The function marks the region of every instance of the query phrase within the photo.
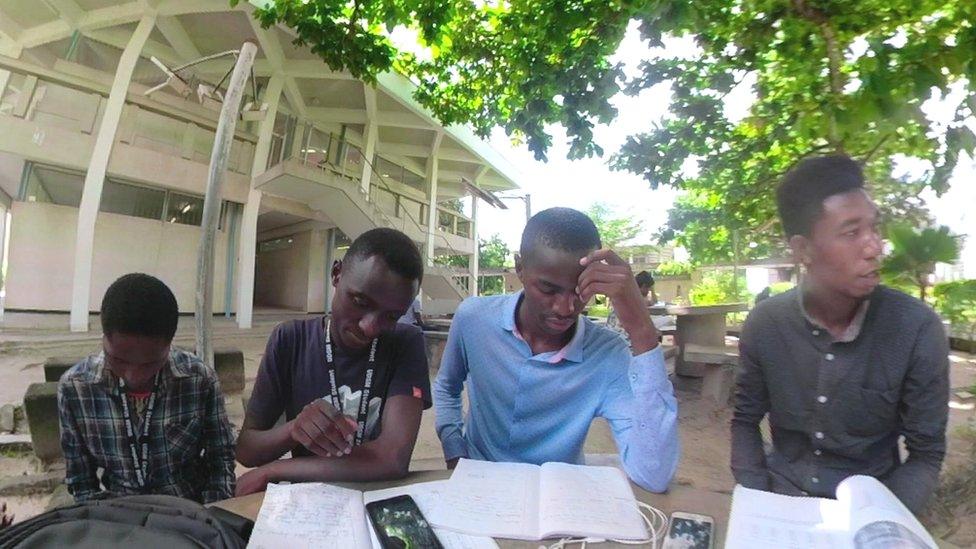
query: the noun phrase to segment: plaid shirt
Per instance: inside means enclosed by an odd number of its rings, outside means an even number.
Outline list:
[[[79,501],[95,498],[148,493],[171,495],[206,503],[232,497],[235,483],[233,433],[225,413],[223,399],[215,372],[190,353],[173,348],[168,364],[161,371],[159,388],[149,430],[147,478],[145,489],[139,486],[136,471],[138,465],[131,455],[117,378],[104,366],[104,353],[93,355],[73,366],[60,380],[58,394],[62,447],[67,466],[66,481],[69,492]],[[96,473],[100,467],[103,471],[100,480]]]

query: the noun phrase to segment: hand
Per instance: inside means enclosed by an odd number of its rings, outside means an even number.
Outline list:
[[[657,344],[658,334],[650,320],[646,301],[641,294],[630,266],[610,249],[602,249],[593,252],[580,259],[580,264],[585,267],[579,278],[577,291],[582,302],[586,303],[596,294],[606,295],[610,299],[621,325],[627,333],[631,341],[633,352],[639,354],[654,348]]]
[[[460,458],[454,458],[450,460],[446,460],[446,463],[447,469],[451,470],[455,469],[458,463]]]
[[[293,440],[306,448],[312,453],[321,457],[340,457],[351,452],[353,440],[358,426],[355,420],[343,414],[337,410],[325,399],[318,399],[306,405],[297,417],[290,423],[289,432]]]
[[[247,472],[237,479],[235,493],[235,497],[239,497],[263,491],[265,491],[269,480],[265,467],[258,467]]]

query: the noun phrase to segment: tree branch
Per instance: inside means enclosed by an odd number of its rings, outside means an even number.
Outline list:
[[[828,62],[830,92],[836,109],[843,93],[844,81],[844,76],[841,70],[842,60],[842,49],[835,31],[830,23],[828,15],[822,11],[807,5],[805,0],[793,0],[792,5],[797,14],[816,25],[825,43]],[[835,114],[831,112],[829,116],[829,140],[837,152],[844,153],[844,145],[839,133]]]
[[[863,163],[865,166],[887,140],[891,134],[885,134],[878,142],[861,160],[862,165]]]

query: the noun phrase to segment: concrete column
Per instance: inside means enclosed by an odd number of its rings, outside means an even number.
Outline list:
[[[431,154],[427,161],[426,172],[428,188],[428,221],[426,247],[426,255],[427,263],[430,267],[434,262],[435,248],[434,243],[438,222],[437,196],[438,182],[438,160],[439,148],[443,135],[441,132],[437,132],[431,147]]]
[[[470,296],[477,297],[479,293],[478,288],[478,284],[480,267],[479,263],[480,259],[480,249],[478,235],[478,206],[479,200],[476,195],[472,195],[471,237],[474,242],[474,252],[472,256],[469,270],[471,275]]]
[[[361,192],[368,197],[370,189],[372,170],[372,164],[375,154],[375,148],[378,132],[378,127],[374,118],[366,123],[364,134],[364,146],[362,150],[363,157],[363,166],[361,176]]]
[[[261,122],[251,170],[252,183],[245,206],[241,222],[239,257],[237,322],[239,329],[252,328],[257,223],[262,195],[261,191],[254,188],[254,178],[264,172],[267,166],[274,126],[284,81],[284,76],[279,73],[271,77],[263,99],[268,105],[265,117]]]
[[[85,182],[79,210],[75,249],[74,273],[70,322],[71,332],[88,332],[93,252],[96,220],[105,176],[131,77],[140,53],[155,23],[155,15],[143,15],[121,56],[96,139]]]

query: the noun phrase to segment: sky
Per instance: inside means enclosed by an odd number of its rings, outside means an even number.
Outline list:
[[[666,113],[670,94],[666,86],[656,86],[633,98],[621,94],[612,101],[619,114],[611,124],[594,128],[595,141],[605,149],[605,156],[573,161],[566,158],[568,147],[564,132],[558,127],[551,127],[553,145],[548,153],[548,162],[538,162],[526,147],[513,145],[503,131],[497,130],[490,140],[492,147],[505,156],[521,175],[522,190],[500,193],[504,196],[530,193],[533,213],[549,207],[564,206],[584,210],[596,202],[604,202],[620,216],[632,216],[643,222],[643,231],[633,244],[651,243],[653,234],[666,223],[668,210],[679,193],[665,186],[653,191],[649,183],[638,175],[611,170],[607,164],[611,154],[619,149],[628,135],[648,130]],[[956,234],[972,234],[963,251],[964,271],[955,275],[976,278],[976,162],[962,157],[951,181],[950,191],[940,198],[929,192],[925,196],[937,223],[948,225]],[[479,237],[485,239],[496,233],[513,249],[517,249],[525,218],[524,204],[518,200],[507,200],[508,210],[495,209],[483,203],[479,205]],[[632,25],[613,60],[623,62],[628,76],[635,75],[639,61],[648,55],[647,45],[640,40],[636,27]],[[726,115],[734,120],[746,115],[751,99],[750,82],[745,81],[726,99]],[[666,40],[665,47],[670,54],[682,55],[695,47],[691,40]],[[943,108],[935,101],[928,108],[928,115],[934,119],[951,116],[951,110]],[[907,163],[902,168],[909,172],[919,170],[918,166]],[[970,125],[976,132],[976,120]]]

